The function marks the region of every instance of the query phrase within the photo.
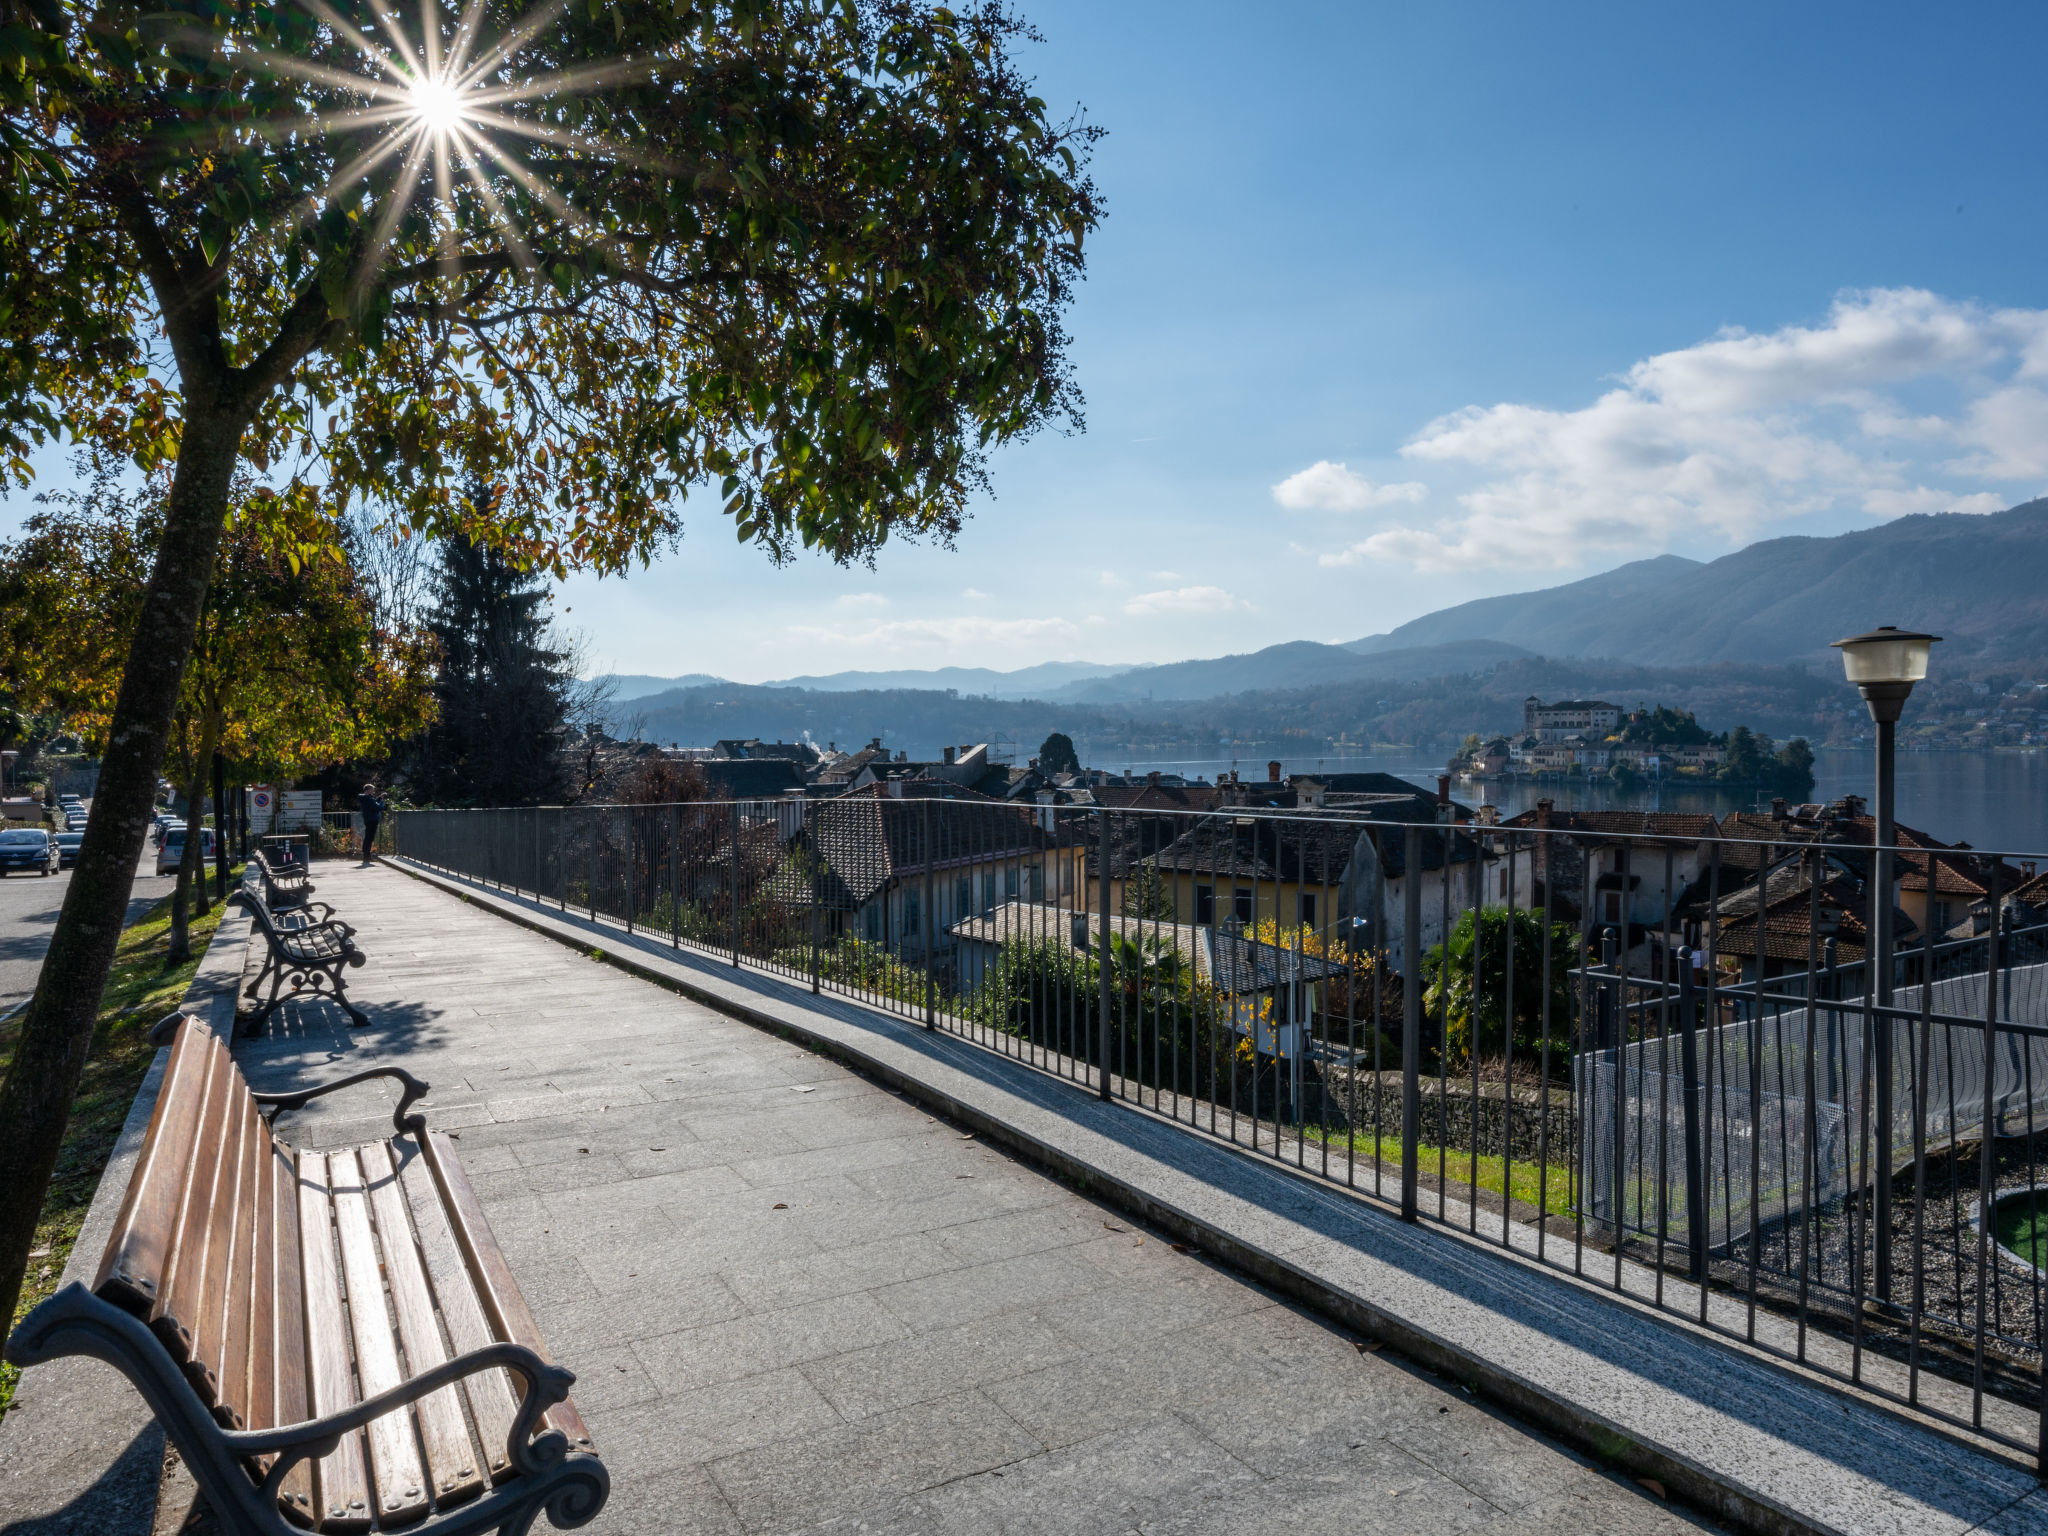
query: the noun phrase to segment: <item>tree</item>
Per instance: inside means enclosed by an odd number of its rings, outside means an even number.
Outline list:
[[[1812,792],[1815,781],[1813,772],[1815,757],[1810,743],[1804,738],[1793,738],[1771,759],[1768,776],[1770,789],[1789,798],[1803,798]]]
[[[1511,1051],[1518,1062],[1537,1065],[1544,1038],[1545,975],[1542,913],[1525,908],[1486,907],[1477,915],[1466,909],[1452,931],[1449,943],[1436,945],[1423,956],[1425,1017],[1447,1019],[1444,1048],[1447,1059],[1502,1059]],[[1568,924],[1551,924],[1548,989],[1552,1070],[1566,1066],[1571,1042],[1572,1014],[1571,969],[1577,957],[1576,936]],[[1512,1022],[1507,1024],[1508,956],[1511,932],[1514,964]]]
[[[536,573],[519,569],[502,551],[458,536],[442,543],[429,628],[440,644],[440,664],[434,690],[438,714],[416,749],[408,774],[414,793],[434,802],[505,805],[561,802],[564,776],[562,755],[574,682],[567,650],[550,635],[548,586]]]
[[[738,534],[781,560],[801,544],[842,560],[870,559],[892,534],[952,538],[994,447],[1080,413],[1061,325],[1099,209],[1082,167],[1093,130],[1049,121],[1013,58],[1024,27],[991,3],[957,13],[914,0],[823,7],[797,0],[517,8],[508,0],[423,12],[425,30],[409,36],[378,0],[275,7],[196,0],[36,0],[11,6],[0,39],[0,131],[11,173],[0,181],[0,465],[25,480],[34,447],[61,431],[116,445],[171,481],[110,724],[96,806],[0,1095],[0,1316],[10,1310],[82,1067],[240,461],[275,483],[274,509],[375,497],[407,529],[499,545],[521,563],[618,571],[672,542],[684,493],[713,485]],[[502,478],[506,496],[480,508],[457,488]]]
[[[236,486],[238,512],[219,547],[173,721],[166,763],[196,829],[214,754],[286,777],[350,756],[382,750],[391,739],[418,729],[432,706],[426,691],[432,640],[420,632],[379,627],[346,559],[329,552],[304,563],[278,549],[273,517],[255,514],[265,495],[245,477]],[[0,674],[24,696],[61,712],[88,741],[100,742],[112,726],[128,633],[143,599],[145,562],[164,515],[161,477],[136,489],[127,485],[104,454],[79,463],[86,489],[44,496],[19,541],[0,548]],[[188,836],[173,900],[171,958],[185,958],[188,913],[207,911],[199,836]],[[290,548],[327,543],[302,507],[284,516]]]
[[[1039,749],[1038,764],[1041,772],[1049,776],[1064,773],[1079,773],[1081,766],[1074,744],[1067,734],[1055,731],[1047,736]]]
[[[1768,738],[1757,735],[1745,726],[1737,725],[1729,734],[1719,771],[1721,779],[1741,783],[1753,783],[1761,777],[1765,761],[1771,745]]]

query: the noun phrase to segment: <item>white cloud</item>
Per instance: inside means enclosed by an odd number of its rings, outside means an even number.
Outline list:
[[[1129,599],[1122,605],[1124,614],[1138,616],[1190,613],[1194,614],[1223,613],[1248,609],[1250,605],[1222,588],[1214,586],[1185,586],[1140,594]]]
[[[878,593],[849,593],[835,599],[835,606],[843,610],[856,611],[871,611],[884,609],[890,606],[890,598]]]
[[[962,591],[961,595],[964,599],[973,600],[987,600],[990,594],[974,587],[968,587]]]
[[[1425,523],[1383,528],[1319,560],[1328,566],[1391,558],[1429,570],[1508,566],[1571,566],[1612,551],[1650,551],[1683,540],[1748,541],[1804,515],[1846,511],[1882,520],[1918,511],[1992,511],[2022,498],[2048,474],[2048,388],[2033,381],[2048,380],[2048,310],[1991,310],[1917,289],[1844,293],[1822,323],[1757,335],[1733,329],[1693,346],[1642,359],[1593,403],[1569,411],[1512,403],[1466,408],[1426,425],[1402,450],[1404,456],[1463,472],[1478,482],[1458,498],[1459,514]],[[1275,488],[1276,500],[1293,486],[1305,505],[1352,477],[1339,465],[1319,464]]]
[[[1362,511],[1395,503],[1418,503],[1427,498],[1428,487],[1418,482],[1379,485],[1349,470],[1344,463],[1321,460],[1271,487],[1272,498],[1283,507],[1296,510]]]

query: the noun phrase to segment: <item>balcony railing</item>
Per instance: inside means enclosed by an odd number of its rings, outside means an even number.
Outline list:
[[[871,1003],[1310,1174],[1784,1352],[2036,1455],[2040,1444],[1986,1404],[2040,1405],[2048,1224],[2048,920],[2031,860],[1970,850],[1894,849],[1898,943],[1887,967],[1865,958],[1872,849],[1810,834],[1779,843],[1470,824],[1405,825],[1339,811],[1148,812],[937,798],[791,796],[773,801],[398,812],[391,823],[400,856],[666,943]],[[1943,934],[1936,893],[1964,929]]]

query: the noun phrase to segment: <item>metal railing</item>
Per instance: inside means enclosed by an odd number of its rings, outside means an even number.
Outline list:
[[[2035,865],[1974,850],[1893,849],[1903,940],[1888,969],[1862,959],[1873,851],[1846,826],[1790,828],[1780,844],[1645,832],[1401,823],[1339,810],[1142,811],[863,793],[827,799],[397,812],[390,824],[399,856],[682,948],[857,998],[1295,1168],[1793,1357],[2039,1457],[2048,1193],[2037,1176],[2048,1147],[2048,913],[2010,897]]]

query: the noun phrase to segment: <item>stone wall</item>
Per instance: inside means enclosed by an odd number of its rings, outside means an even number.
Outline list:
[[[1444,1084],[1432,1073],[1421,1078],[1421,1141],[1498,1157],[1505,1151],[1516,1161],[1536,1161],[1543,1150],[1544,1121],[1548,1117],[1548,1158],[1552,1164],[1570,1164],[1575,1144],[1570,1091],[1554,1084],[1545,1094],[1532,1084],[1515,1083],[1509,1098],[1501,1081],[1480,1081],[1475,1130],[1473,1085],[1469,1076]],[[1376,1118],[1381,1134],[1399,1139],[1402,1108],[1402,1073],[1394,1071],[1351,1073],[1338,1067],[1328,1071],[1329,1115],[1334,1122],[1349,1113],[1354,1131],[1371,1132]]]

